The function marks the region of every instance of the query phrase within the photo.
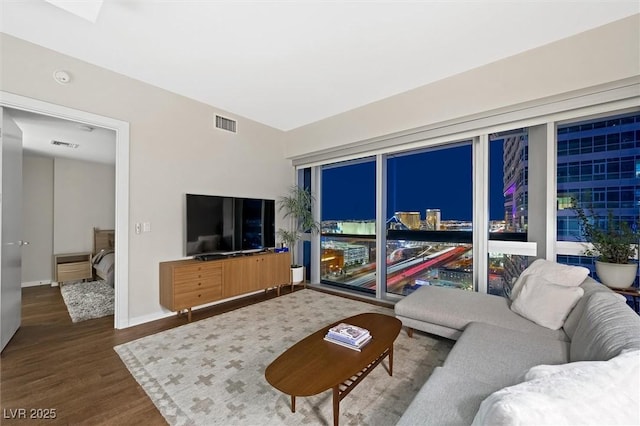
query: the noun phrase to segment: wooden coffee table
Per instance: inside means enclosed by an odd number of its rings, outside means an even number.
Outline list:
[[[400,320],[388,315],[373,313],[365,313],[340,320],[321,329],[297,343],[273,361],[266,369],[265,376],[268,382],[277,389],[291,396],[291,411],[295,412],[295,396],[311,396],[330,389],[333,389],[333,423],[338,426],[340,401],[385,358],[389,358],[388,374],[392,376],[393,362],[393,344],[402,327]],[[323,340],[329,328],[342,322],[369,329],[372,339],[360,352]]]

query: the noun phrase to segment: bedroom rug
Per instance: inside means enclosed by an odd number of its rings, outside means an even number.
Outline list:
[[[114,288],[110,286],[104,281],[99,280],[88,282],[70,282],[61,284],[61,293],[73,323],[98,318],[114,314]]]
[[[273,388],[264,377],[265,368],[291,345],[326,325],[346,317],[366,312],[377,312],[392,315],[394,310],[306,289],[129,342],[114,348],[132,374],[170,425],[268,425],[332,424],[332,390],[310,397],[297,397],[295,414],[290,412],[290,397]],[[373,370],[340,404],[340,423],[344,425],[394,425],[435,367],[442,364],[453,343],[416,333],[411,340],[403,329],[397,339],[394,348],[394,374],[391,378],[387,372],[388,360]]]

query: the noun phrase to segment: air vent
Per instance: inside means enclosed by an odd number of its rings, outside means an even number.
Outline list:
[[[217,128],[236,133],[236,121],[217,115],[215,117],[215,122],[216,128]]]
[[[52,145],[55,145],[70,148],[78,148],[79,146],[79,144],[65,142],[61,141],[53,140],[51,142]]]

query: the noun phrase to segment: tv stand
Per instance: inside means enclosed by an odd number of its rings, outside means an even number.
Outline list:
[[[291,284],[290,271],[291,258],[289,253],[255,253],[250,256],[239,253],[235,256],[229,256],[218,254],[200,255],[193,259],[160,262],[159,268],[160,282],[160,301],[161,305],[179,314],[186,310],[188,311],[188,320],[191,321],[191,311],[194,306],[199,306],[258,291],[276,287],[279,296],[281,286]],[[223,256],[217,258],[210,256]]]

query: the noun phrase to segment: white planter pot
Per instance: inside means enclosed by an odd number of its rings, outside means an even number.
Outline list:
[[[598,277],[602,283],[611,288],[623,289],[631,287],[636,277],[638,265],[636,264],[618,264],[596,261],[595,264]]]
[[[292,284],[297,284],[301,283],[304,279],[304,266],[294,268],[294,267],[291,268]]]

